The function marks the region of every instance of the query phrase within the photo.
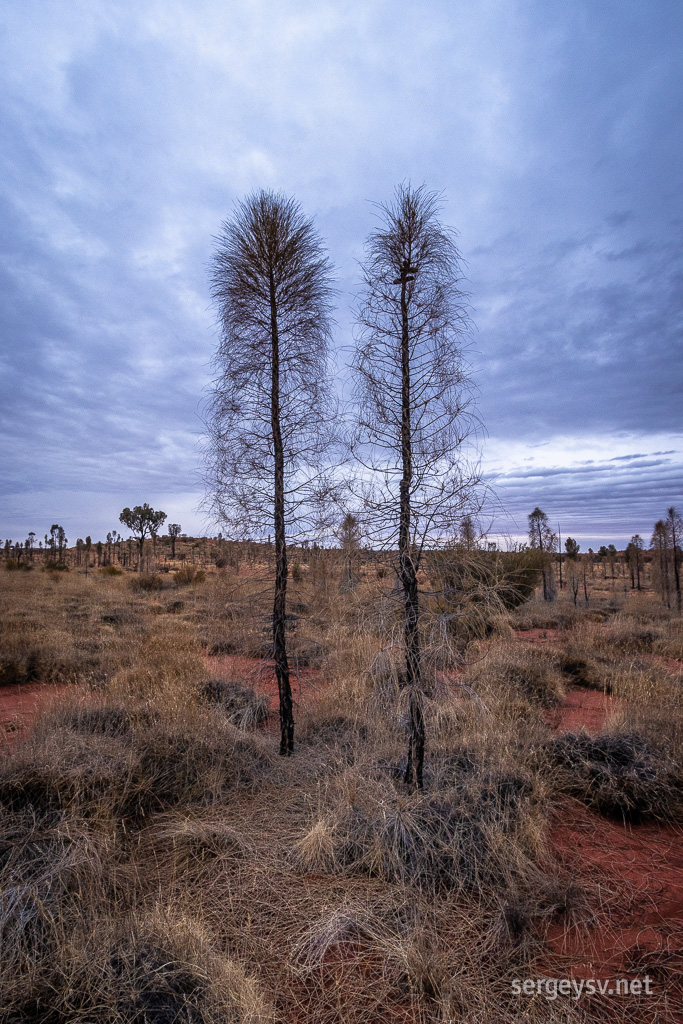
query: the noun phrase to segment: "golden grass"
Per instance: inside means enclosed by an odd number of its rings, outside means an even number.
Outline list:
[[[542,925],[559,917],[583,928],[595,910],[591,895],[554,861],[548,846],[549,815],[566,779],[549,754],[550,735],[540,712],[573,684],[559,648],[533,647],[512,637],[509,620],[463,657],[439,631],[426,626],[429,678],[425,709],[429,741],[425,792],[407,793],[400,780],[405,744],[405,698],[395,646],[397,610],[381,579],[368,573],[355,592],[340,595],[332,576],[304,565],[293,598],[292,647],[319,672],[320,692],[297,711],[296,757],[279,760],[274,735],[255,717],[235,728],[218,702],[206,703],[207,654],[221,643],[237,656],[253,653],[267,636],[269,597],[258,578],[221,574],[178,591],[169,577],[158,591],[132,591],[125,576],[13,573],[0,601],[2,659],[19,663],[36,654],[37,678],[52,679],[50,666],[69,664],[74,696],[44,717],[32,735],[0,761],[0,914],[2,1007],[9,1019],[62,1023],[107,1021],[362,1024],[380,1022],[591,1021],[603,1011],[585,1003],[521,1002],[511,994],[510,980],[546,972],[562,977],[563,968],[542,945]],[[563,638],[608,672],[610,687],[624,696],[647,737],[655,734],[660,706],[681,728],[680,692],[660,667],[639,668],[630,623],[617,620],[607,642],[596,624],[569,613]],[[648,615],[642,600],[634,626],[660,629],[651,646],[678,636],[676,622]]]

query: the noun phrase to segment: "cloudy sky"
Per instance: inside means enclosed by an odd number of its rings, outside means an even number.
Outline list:
[[[445,193],[444,220],[458,229],[475,329],[470,352],[484,427],[483,467],[506,511],[494,528],[523,534],[528,513],[537,504],[584,546],[648,534],[669,504],[683,505],[682,187],[683,181],[682,81],[683,7],[679,0],[426,0],[421,4],[383,0],[5,0],[0,13],[0,220],[2,296],[0,307],[0,535],[17,539],[62,522],[70,539],[116,528],[121,507],[148,501],[192,533],[207,530],[201,516],[200,416],[217,339],[206,274],[215,235],[238,197],[264,186],[294,194],[316,222],[338,271],[337,347],[348,345],[363,240],[373,225],[371,201],[387,200],[403,178]]]

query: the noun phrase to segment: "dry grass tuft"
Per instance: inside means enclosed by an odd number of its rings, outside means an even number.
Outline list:
[[[210,679],[200,684],[200,696],[207,704],[218,707],[225,715],[227,720],[243,731],[267,721],[270,711],[270,703],[267,696],[256,693],[254,689],[237,680]]]
[[[560,790],[580,799],[600,813],[632,822],[648,819],[667,821],[683,819],[682,773],[666,754],[637,734],[607,733],[592,737],[584,733],[559,736],[549,744],[550,758],[561,769],[557,782]]]

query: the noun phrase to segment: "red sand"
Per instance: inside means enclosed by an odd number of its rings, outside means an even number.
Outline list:
[[[582,728],[591,733],[596,733],[602,730],[609,715],[618,709],[624,703],[619,699],[600,691],[577,687],[569,690],[561,704],[544,712],[544,718],[549,726],[559,732],[575,732]]]
[[[533,629],[519,630],[515,630],[515,638],[523,641],[536,642],[555,642],[561,635],[561,630],[554,628],[531,628]]]
[[[602,1004],[609,1017],[616,1019],[626,1010],[632,1020],[683,1023],[683,829],[650,824],[628,825],[600,817],[575,800],[567,798],[557,809],[550,830],[550,846],[558,860],[591,886],[599,886],[595,922],[589,927],[571,929],[565,920],[549,926],[545,933],[548,948],[564,960],[566,976],[600,979],[651,977],[653,997],[633,997],[612,999]],[[544,713],[545,720],[557,733],[583,729],[592,734],[602,731],[611,713],[618,709],[623,702],[607,693],[583,688],[570,689],[560,706]],[[518,631],[520,639],[539,643],[558,638],[555,630]],[[677,675],[681,670],[681,661],[652,657]]]
[[[269,696],[272,711],[277,713],[279,706],[278,689],[275,674],[274,661],[237,655],[226,655],[222,656],[205,656],[208,672],[214,677],[228,680],[235,679],[250,685],[259,693]],[[290,663],[290,682],[295,705],[305,706],[325,685],[319,669],[307,667],[297,669]]]
[[[31,684],[16,685],[0,688],[0,748],[15,741],[18,736],[24,733],[38,713],[53,702],[57,696],[69,687],[35,683]]]

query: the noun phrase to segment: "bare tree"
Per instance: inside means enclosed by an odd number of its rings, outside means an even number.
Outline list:
[[[285,629],[287,581],[287,540],[310,531],[322,491],[320,470],[328,450],[331,426],[328,351],[331,326],[331,266],[312,223],[293,199],[263,190],[241,201],[219,235],[212,265],[212,290],[219,317],[221,340],[215,360],[218,375],[214,383],[208,419],[208,508],[233,537],[264,537],[275,529],[275,578],[273,612],[273,651],[280,703],[281,755],[293,752],[294,722]]]
[[[631,589],[641,590],[641,555],[644,545],[643,541],[639,534],[635,534],[627,546],[625,554],[630,573],[631,581]]]
[[[421,612],[419,574],[424,549],[452,535],[467,513],[473,512],[472,491],[478,479],[477,467],[468,456],[468,440],[473,438],[473,420],[469,411],[472,390],[463,359],[462,341],[470,326],[459,287],[461,258],[451,231],[439,222],[440,200],[438,194],[404,184],[396,188],[393,201],[378,206],[380,225],[368,238],[363,268],[365,297],[357,311],[357,340],[353,365],[358,418],[351,449],[361,466],[360,479],[366,481],[359,516],[369,543],[398,550],[397,571],[403,606],[403,637],[410,720],[406,784],[422,787],[425,738],[423,711],[423,670],[420,631]]]
[[[357,583],[357,568],[358,554],[360,549],[361,533],[357,517],[350,512],[345,515],[337,533],[337,537],[340,543],[342,554],[342,568],[339,588],[341,594],[354,590]]]
[[[171,540],[171,556],[172,560],[175,560],[175,547],[177,538],[180,536],[182,528],[180,524],[174,523],[170,523],[168,529],[168,534]]]
[[[667,516],[665,521],[667,536],[670,540],[672,553],[672,563],[677,609],[680,614],[682,607],[680,563],[680,546],[683,535],[683,518],[673,505],[667,511]]]
[[[544,554],[545,558],[542,570],[543,594],[544,600],[553,600],[555,596],[551,568],[551,554],[557,546],[557,537],[550,527],[548,516],[537,506],[528,517],[528,531],[530,546]]]
[[[662,600],[670,609],[671,603],[668,550],[669,548],[669,531],[667,521],[660,520],[655,523],[649,549],[654,550],[656,557],[653,566],[653,581],[655,589],[659,591]]]

